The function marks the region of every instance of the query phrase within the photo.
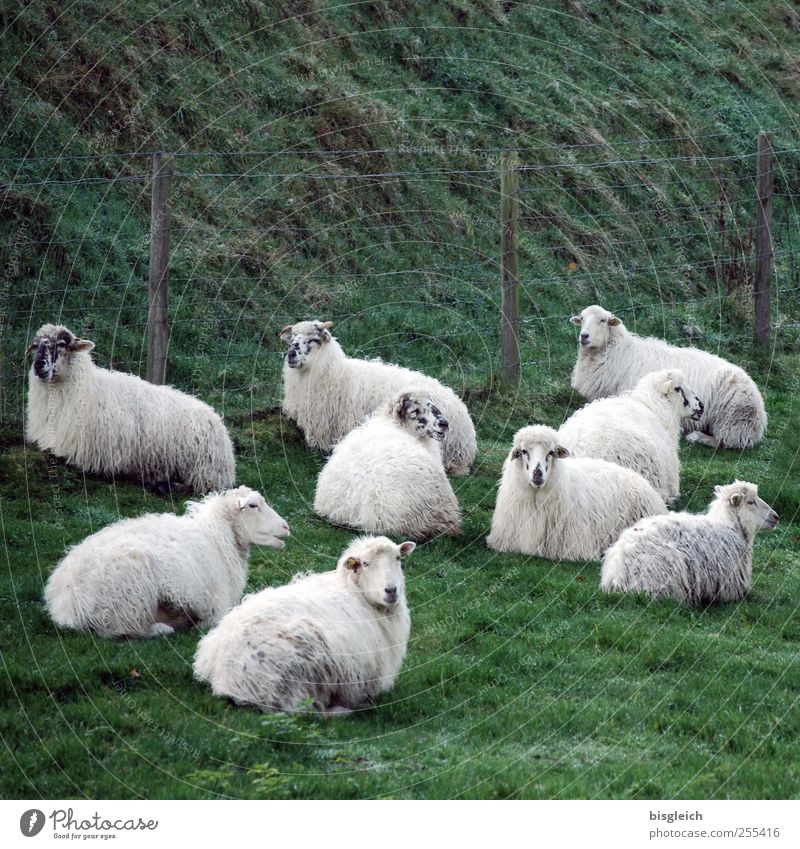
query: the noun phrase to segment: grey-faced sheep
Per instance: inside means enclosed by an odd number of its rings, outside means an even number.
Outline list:
[[[628,331],[618,317],[594,304],[569,320],[580,327],[577,361],[572,374],[572,386],[590,400],[615,395],[633,388],[637,381],[648,372],[668,368],[678,368],[684,373],[686,381],[703,400],[705,407],[703,416],[699,419],[685,418],[682,424],[687,440],[709,446],[741,449],[753,447],[762,440],[768,422],[763,399],[756,385],[744,370],[717,356],[693,347],[677,347],[659,339],[641,337]]]
[[[459,534],[460,507],[442,465],[441,444],[448,430],[448,422],[434,403],[420,392],[400,392],[383,411],[377,413],[353,430],[337,445],[318,478],[314,507],[316,512],[333,523],[365,531],[408,536],[420,540],[447,534]]]
[[[705,514],[676,513],[644,519],[622,533],[617,542],[606,551],[601,573],[601,588],[607,592],[646,592],[652,599],[674,598],[692,605],[701,605],[742,599],[749,592],[752,576],[752,551],[755,534],[762,529],[772,530],[778,523],[778,514],[759,497],[756,484],[737,481],[729,485],[715,487],[715,497]]]
[[[425,392],[444,413],[451,425],[442,446],[443,463],[449,474],[466,475],[475,457],[477,445],[474,425],[463,402],[453,391],[436,380],[418,372],[376,360],[366,360],[347,357],[338,342],[330,333],[331,323],[313,320],[286,326],[279,336],[288,347],[283,370],[283,412],[300,427],[309,446],[326,453],[369,414],[386,404],[397,393],[408,388]]]
[[[322,573],[298,575],[289,585],[267,589],[248,597],[201,640],[195,656],[194,669],[196,677],[210,684],[215,695],[231,698],[236,704],[253,706],[264,711],[299,711],[309,701],[317,710],[326,714],[345,713],[369,702],[392,687],[404,658],[410,630],[410,617],[405,596],[401,559],[413,551],[414,542],[394,543],[386,537],[362,537],[354,540],[341,555],[335,570]]]
[[[89,474],[134,476],[155,488],[172,482],[198,494],[230,488],[235,483],[235,461],[230,437],[219,415],[203,402],[172,387],[150,384],[134,375],[98,368],[91,359],[94,342],[78,338],[65,326],[48,324],[41,327],[27,351],[36,353],[30,373],[25,438]]]
[[[576,560],[599,559],[606,547],[616,540],[620,532],[643,517],[666,512],[664,500],[642,476],[633,471],[603,460],[588,458],[571,458],[567,449],[561,445],[557,431],[545,426],[533,425],[516,432],[511,452],[505,461],[487,546],[498,551],[523,553],[556,560]]]
[[[253,544],[282,549],[289,532],[287,524],[258,493],[244,486],[224,492],[207,495],[201,502],[188,502],[186,515],[155,514],[119,521],[92,535],[71,549],[55,569],[46,584],[45,599],[52,619],[63,628],[92,631],[103,637],[155,637],[172,633],[175,628],[215,624],[228,609],[240,599],[247,580],[249,550]]]
[[[668,504],[677,504],[680,492],[680,463],[678,449],[682,421],[686,418],[699,419],[703,413],[703,404],[686,384],[683,374],[676,368],[649,373],[640,379],[632,390],[619,396],[595,400],[574,413],[559,429],[560,443],[568,449],[573,457],[593,457],[610,461],[636,471],[651,483]]]

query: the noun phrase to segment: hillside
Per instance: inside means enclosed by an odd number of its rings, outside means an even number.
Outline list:
[[[797,450],[800,427],[800,234],[800,15],[788,5],[769,2],[470,2],[255,2],[161,4],[136,0],[128,5],[33,3],[0,8],[0,388],[0,530],[6,570],[0,581],[0,733],[0,796],[14,797],[493,797],[745,798],[794,796],[800,779],[797,598],[800,593]],[[295,428],[279,415],[282,326],[304,317],[330,319],[347,353],[396,361],[436,375],[463,394],[478,425],[479,457],[473,474],[455,483],[464,512],[464,538],[421,545],[408,562],[408,592],[414,622],[407,663],[392,694],[350,720],[323,725],[301,717],[264,717],[214,698],[191,679],[196,633],[151,643],[101,641],[56,630],[41,604],[43,581],[68,546],[122,516],[183,507],[129,483],[92,479],[23,443],[24,349],[40,323],[59,320],[96,343],[96,363],[145,375],[151,156],[155,149],[173,154],[169,380],[222,410],[235,440],[239,480],[262,490],[293,529],[286,552],[254,552],[248,590],[284,582],[298,570],[329,568],[351,535],[314,517],[309,503],[323,458],[306,451]],[[754,589],[748,601],[705,611],[599,594],[596,563],[556,563],[519,556],[491,556],[484,547],[500,469],[515,429],[535,419],[556,426],[582,402],[568,386],[576,347],[569,316],[594,301],[616,311],[631,329],[715,351],[750,370],[765,395],[771,426],[763,446],[741,453],[681,445],[682,491],[689,510],[703,510],[716,483],[753,479],[782,516],[780,528],[756,541]],[[508,149],[519,154],[522,383],[518,394],[499,383],[499,164]],[[751,302],[756,138],[772,131],[775,150],[773,344],[767,351],[753,343]]]

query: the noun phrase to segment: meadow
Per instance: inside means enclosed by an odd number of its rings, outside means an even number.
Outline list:
[[[790,798],[799,792],[800,562],[798,435],[800,431],[800,312],[796,204],[800,175],[796,125],[800,28],[796,12],[772,2],[644,4],[592,3],[291,3],[236,2],[225,13],[137,1],[124,10],[36,5],[2,12],[2,80],[0,396],[0,797],[98,798]],[[480,452],[471,476],[453,481],[464,512],[464,536],[420,545],[405,566],[413,634],[397,687],[375,705],[341,721],[263,714],[234,707],[191,680],[197,632],[149,642],[104,641],[55,629],[41,604],[45,579],[66,548],[119,517],[183,507],[129,482],[91,478],[24,443],[25,347],[41,322],[58,320],[97,343],[96,363],[144,374],[149,208],[149,150],[180,152],[173,192],[169,380],[223,411],[236,444],[238,480],[262,491],[293,529],[285,551],[253,551],[248,590],[284,583],[297,571],[330,569],[351,535],[316,518],[310,504],[322,458],[307,451],[295,427],[280,415],[281,327],[302,317],[328,318],[348,354],[381,357],[434,374],[463,395],[477,424]],[[700,610],[599,593],[599,563],[560,563],[490,552],[485,547],[501,465],[516,429],[535,420],[556,426],[583,402],[568,386],[576,339],[567,317],[594,301],[616,311],[632,330],[710,349],[748,368],[764,393],[771,424],[763,445],[741,454],[681,444],[682,494],[688,510],[704,510],[717,483],[751,479],[782,517],[777,531],[756,538],[753,591],[745,602]],[[510,146],[530,168],[519,176],[522,381],[517,392],[502,384],[499,374],[498,152]],[[773,129],[777,148],[772,344],[766,351],[753,343],[750,299],[755,136]]]

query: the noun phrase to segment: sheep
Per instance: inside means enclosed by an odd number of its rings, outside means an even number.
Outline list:
[[[314,507],[316,512],[333,523],[364,531],[401,535],[422,540],[445,534],[460,535],[460,507],[442,465],[441,444],[450,425],[435,404],[422,393],[405,391],[393,398],[385,410],[375,414],[347,435],[337,446],[318,478]]]
[[[199,494],[231,488],[235,482],[235,462],[231,439],[219,415],[203,402],[172,387],[153,385],[134,375],[106,370],[95,365],[89,355],[95,343],[77,337],[63,325],[46,324],[40,328],[26,353],[36,352],[30,373],[25,438],[88,473],[106,476],[131,475],[159,491],[169,486]]]
[[[236,489],[208,495],[199,502],[188,502],[185,515],[150,514],[113,523],[73,547],[56,567],[46,584],[45,601],[54,623],[65,628],[91,631],[103,637],[154,637],[172,634],[176,628],[215,624],[226,611],[240,599],[247,580],[249,550],[253,544],[283,549],[289,530],[287,523],[270,507],[260,493],[243,486]]]
[[[607,461],[593,458],[572,458],[554,429],[539,424],[520,429],[515,435],[511,452],[505,460],[490,532],[486,541],[489,548],[504,552],[517,552],[557,560],[577,560],[600,559],[605,548],[617,539],[621,531],[643,517],[667,512],[664,500],[642,476],[631,470]]]
[[[365,536],[354,539],[339,558],[336,569],[316,574],[298,574],[289,584],[250,595],[199,642],[194,663],[194,676],[210,684],[215,695],[231,698],[236,704],[267,711],[298,712],[309,702],[318,711],[327,716],[346,714],[392,688],[405,655],[410,629],[410,616],[406,601],[401,560],[416,548],[411,540],[397,545],[386,537]]]
[[[465,404],[453,391],[436,380],[418,372],[376,360],[366,360],[347,357],[338,342],[329,332],[333,322],[313,320],[287,326],[280,332],[280,338],[288,347],[283,369],[283,412],[298,424],[308,446],[325,454],[368,415],[386,403],[399,391],[410,388],[424,391],[445,414],[450,424],[442,449],[445,468],[452,475],[466,475],[471,467],[477,448],[475,429]]]
[[[593,457],[610,461],[636,471],[649,481],[670,506],[676,506],[680,500],[680,464],[678,450],[682,419],[689,417],[698,420],[703,414],[704,404],[687,386],[682,372],[676,368],[648,373],[642,377],[632,390],[619,396],[595,400],[574,413],[559,429],[560,442],[575,457]]]
[[[619,318],[596,304],[569,318],[571,323],[580,326],[577,361],[572,373],[571,386],[590,400],[617,394],[633,387],[642,376],[651,371],[672,367],[681,369],[690,385],[704,399],[705,411],[700,419],[684,418],[682,426],[687,441],[708,446],[738,449],[750,448],[762,441],[767,425],[767,417],[763,399],[756,385],[745,371],[717,356],[693,347],[675,347],[660,339],[641,337],[629,332]]]
[[[779,521],[777,513],[759,497],[756,484],[736,480],[733,484],[715,487],[715,497],[705,514],[676,513],[643,519],[622,533],[618,540],[606,552],[601,571],[601,589],[606,592],[645,592],[653,599],[674,598],[691,605],[704,606],[714,603],[741,600],[749,592],[752,576],[752,551],[755,534],[762,529],[773,530]]]

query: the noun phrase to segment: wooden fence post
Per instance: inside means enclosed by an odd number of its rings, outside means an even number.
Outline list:
[[[501,373],[504,380],[515,387],[519,386],[520,372],[519,331],[518,241],[518,217],[519,213],[518,172],[519,158],[517,153],[513,151],[502,155],[500,177],[501,209],[501,320],[502,364]]]
[[[757,196],[755,246],[755,268],[753,280],[754,306],[754,326],[756,340],[763,346],[768,348],[770,344],[770,310],[772,245],[773,159],[772,133],[760,132],[758,138],[757,169]]]
[[[153,155],[153,178],[151,208],[149,286],[147,336],[147,379],[154,384],[164,384],[166,380],[168,333],[167,313],[170,230],[170,191],[172,172],[172,160],[160,151]]]

